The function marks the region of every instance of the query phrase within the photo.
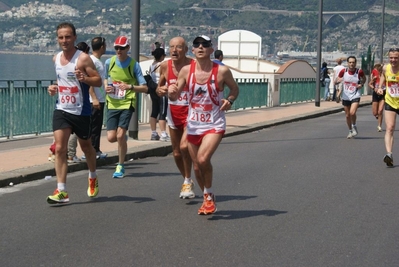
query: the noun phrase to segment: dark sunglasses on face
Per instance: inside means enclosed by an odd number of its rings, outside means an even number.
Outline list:
[[[194,44],[193,42],[193,47],[196,48],[197,48],[201,45],[203,46],[201,47],[207,48],[211,47],[212,44],[209,42],[195,42]]]
[[[399,48],[391,48],[390,50],[389,48],[389,52],[399,52]]]
[[[116,46],[113,48],[116,50],[125,50],[127,47],[128,46],[124,47]]]

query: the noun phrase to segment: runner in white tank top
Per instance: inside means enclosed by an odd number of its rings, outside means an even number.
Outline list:
[[[220,108],[224,92],[219,90],[217,82],[217,75],[219,67],[218,63],[213,63],[212,72],[205,84],[198,84],[195,77],[195,71],[196,63],[194,60],[191,65],[188,83],[189,85],[189,115],[187,121],[187,135],[203,135],[207,133],[224,133],[226,128],[225,112]]]
[[[63,66],[60,62],[60,58],[63,53],[64,52],[60,52],[56,55],[55,64],[58,86],[58,99],[56,103],[56,109],[65,111],[71,114],[77,115],[90,116],[91,114],[91,107],[89,99],[89,87],[87,84],[79,82],[76,78],[75,72],[78,59],[82,51],[76,49],[76,51],[72,58],[67,65]]]
[[[74,25],[68,22],[64,22],[57,26],[57,40],[62,52],[54,56],[53,60],[55,64],[58,84],[48,85],[48,92],[50,96],[54,96],[58,93],[56,108],[53,113],[53,126],[55,149],[55,170],[57,181],[57,187],[53,193],[47,197],[47,203],[52,204],[65,203],[69,202],[69,198],[66,187],[67,174],[68,170],[67,157],[67,146],[70,135],[74,132],[77,136],[82,150],[86,156],[86,161],[89,171],[87,193],[88,197],[96,197],[99,191],[96,169],[96,155],[90,139],[91,132],[90,127],[90,120],[91,110],[88,91],[88,86],[101,86],[102,82],[94,64],[89,55],[82,53],[75,48],[76,34],[76,30]]]

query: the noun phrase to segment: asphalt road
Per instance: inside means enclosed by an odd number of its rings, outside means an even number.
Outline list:
[[[119,180],[110,178],[115,166],[102,167],[98,172],[100,179],[100,195],[91,201],[86,195],[87,171],[70,174],[67,183],[71,204],[62,206],[49,206],[45,199],[55,188],[56,180],[41,180],[0,189],[0,266],[294,266],[399,266],[399,240],[398,211],[399,205],[397,168],[387,168],[382,160],[384,154],[383,133],[377,133],[376,122],[367,106],[358,111],[358,138],[346,140],[347,130],[343,113],[286,124],[247,134],[225,138],[213,158],[214,174],[214,189],[219,212],[209,216],[198,216],[197,211],[201,204],[200,191],[196,188],[197,198],[190,200],[178,199],[181,181],[172,156],[142,159],[129,162],[126,168],[127,178]]]

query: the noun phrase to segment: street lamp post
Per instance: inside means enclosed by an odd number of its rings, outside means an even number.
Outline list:
[[[322,41],[322,28],[323,18],[322,20],[323,12],[323,0],[320,0],[319,8],[318,25],[318,37],[317,56],[317,62],[316,81],[315,101],[315,107],[320,107],[320,84],[321,86],[320,79],[321,61]]]
[[[383,56],[384,38],[384,28],[385,12],[385,0],[383,0],[382,9],[382,19],[381,30],[381,34],[380,41],[381,39],[380,56],[380,63],[383,64]]]
[[[140,60],[139,53],[139,41],[140,37],[139,33],[140,25],[140,0],[132,0],[132,10],[131,45],[131,54],[132,58],[138,61]],[[128,135],[132,138],[136,140],[138,139],[138,117],[140,98],[140,93],[136,93],[136,106],[131,120],[129,124]]]

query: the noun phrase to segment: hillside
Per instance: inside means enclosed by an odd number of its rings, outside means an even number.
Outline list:
[[[319,0],[240,0],[218,1],[204,0],[200,1],[188,0],[141,0],[141,20],[147,34],[153,34],[155,39],[167,40],[172,36],[181,35],[189,39],[200,33],[205,33],[216,39],[220,34],[229,30],[240,29],[252,31],[262,36],[263,50],[269,53],[285,50],[315,51],[317,37]],[[376,47],[380,44],[381,17],[380,13],[363,12],[346,21],[338,15],[331,18],[327,25],[323,25],[323,50],[364,51],[370,45]],[[73,0],[40,0],[39,3],[62,3],[70,6],[79,11],[80,16],[72,19],[77,27],[84,29],[94,28],[101,24],[118,25],[129,23],[131,16],[131,1],[115,0],[89,0],[85,1]],[[53,34],[53,26],[67,18],[56,17],[49,20],[41,16],[33,18],[14,18],[0,21],[0,36],[7,32],[22,32],[34,27],[36,32],[40,28],[48,34]],[[338,2],[324,0],[324,11],[366,11],[381,4],[381,0],[364,0],[360,1],[344,0]],[[387,14],[385,18],[385,31],[389,33],[397,30],[395,25],[399,25],[399,16]],[[100,32],[95,29],[79,35],[88,40],[95,35],[101,34],[112,39],[119,32],[113,31],[109,33]],[[18,7],[30,1],[27,0],[1,0],[0,6]],[[399,10],[399,0],[386,0],[386,11]],[[275,12],[260,12],[269,10],[314,11],[310,13],[298,12],[294,14],[279,14]],[[398,44],[398,37],[393,34],[387,34],[387,45]],[[34,32],[30,31],[25,35],[30,38],[34,38]],[[212,12],[211,8],[225,9]]]

